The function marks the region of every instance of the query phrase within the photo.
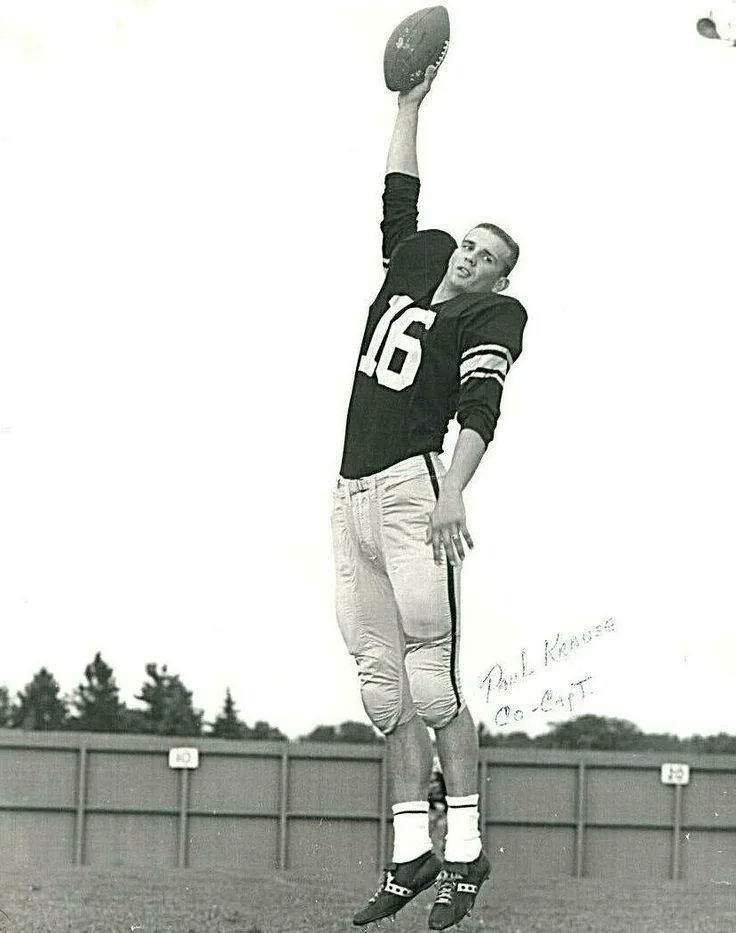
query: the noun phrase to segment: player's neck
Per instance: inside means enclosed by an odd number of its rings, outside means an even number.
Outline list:
[[[443,279],[434,294],[431,301],[432,305],[449,300],[460,294],[461,292],[452,286]]]

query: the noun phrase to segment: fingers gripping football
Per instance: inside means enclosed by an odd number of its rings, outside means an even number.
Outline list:
[[[409,90],[400,92],[398,96],[399,102],[413,102],[420,103],[428,93],[435,78],[438,70],[438,66],[431,65],[426,70],[424,80],[419,84],[413,87]]]

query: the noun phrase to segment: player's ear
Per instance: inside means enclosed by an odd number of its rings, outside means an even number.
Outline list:
[[[494,285],[492,290],[497,293],[505,290],[509,285],[509,281],[507,277],[501,275],[496,281]]]

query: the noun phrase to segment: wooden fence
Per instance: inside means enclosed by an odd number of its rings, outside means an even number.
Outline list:
[[[47,733],[0,730],[0,868],[88,865],[99,867],[185,867],[243,872],[268,867],[310,872],[325,867],[347,872],[379,868],[391,846],[391,824],[383,746],[186,739],[86,733]],[[681,879],[736,883],[736,757],[506,749],[483,749],[480,768],[481,808],[484,838],[497,876],[629,878],[638,880]],[[197,769],[169,767],[169,750],[180,746],[195,747],[200,755]],[[689,784],[671,785],[662,782],[662,765],[671,762],[690,766]]]

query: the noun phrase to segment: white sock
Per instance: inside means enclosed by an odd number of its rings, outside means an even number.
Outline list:
[[[429,803],[425,801],[410,801],[392,805],[393,819],[393,861],[397,863],[411,861],[432,849],[432,843],[429,833]]]
[[[481,852],[482,846],[479,828],[479,794],[473,794],[462,797],[447,796],[447,830],[444,857],[446,861],[467,863],[475,860]]]

